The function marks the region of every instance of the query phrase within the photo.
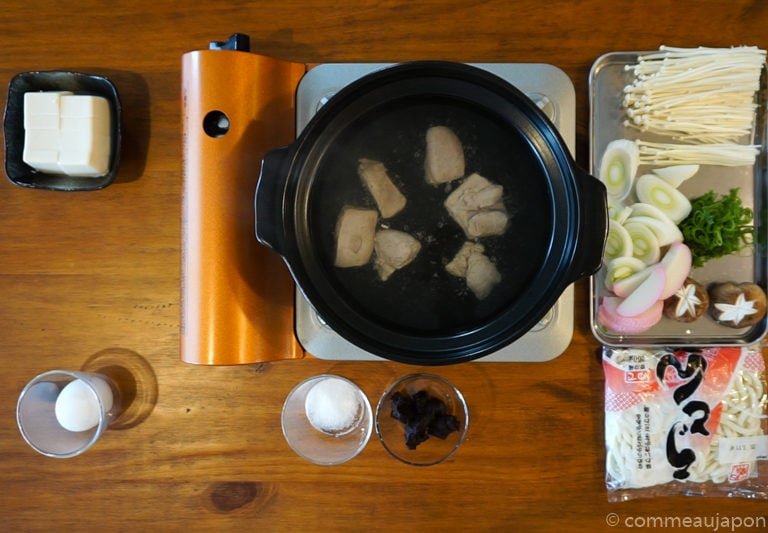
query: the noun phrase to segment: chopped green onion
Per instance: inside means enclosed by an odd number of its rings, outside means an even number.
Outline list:
[[[738,189],[734,188],[726,195],[718,197],[713,190],[691,201],[692,207],[689,216],[680,223],[679,228],[683,234],[684,242],[690,247],[693,257],[693,266],[700,267],[710,260],[732,254],[752,244],[754,231],[752,224],[754,212],[749,208],[743,207],[738,194]]]

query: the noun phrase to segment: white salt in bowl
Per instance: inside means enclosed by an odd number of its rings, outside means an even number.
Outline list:
[[[284,402],[281,419],[283,435],[293,451],[306,460],[319,465],[334,465],[341,464],[353,458],[361,452],[369,441],[373,426],[373,416],[369,400],[363,392],[356,384],[344,377],[328,374],[323,374],[308,378],[297,385],[289,394]]]

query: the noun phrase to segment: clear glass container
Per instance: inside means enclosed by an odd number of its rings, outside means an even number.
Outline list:
[[[18,427],[24,440],[37,452],[52,458],[70,458],[81,454],[93,446],[119,412],[121,403],[118,389],[110,379],[101,374],[62,370],[52,370],[36,376],[23,389],[18,399],[16,414]]]
[[[418,466],[429,466],[441,463],[455,454],[467,436],[469,424],[469,409],[461,392],[447,380],[437,375],[422,373],[416,373],[403,376],[389,386],[380,399],[377,406],[375,424],[377,436],[386,450],[395,458],[407,464]],[[454,416],[458,422],[458,429],[441,438],[432,435],[413,449],[409,448],[406,443],[406,425],[392,416],[392,398],[397,393],[412,396],[421,391],[425,391],[431,397],[442,401],[445,406],[445,414]]]
[[[329,374],[322,374],[307,379],[299,384],[289,393],[282,410],[282,428],[283,434],[290,447],[300,456],[308,461],[320,465],[338,465],[355,457],[364,449],[372,432],[373,421],[372,410],[368,399],[361,389],[351,381],[343,377]],[[352,417],[349,424],[344,427],[324,430],[311,420],[308,414],[307,398],[314,387],[329,379],[339,379],[352,387],[358,408]]]

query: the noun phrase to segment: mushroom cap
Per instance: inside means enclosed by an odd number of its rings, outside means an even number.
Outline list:
[[[752,326],[760,322],[766,315],[766,295],[762,288],[756,284],[751,282],[736,283],[731,281],[712,285],[709,289],[710,304],[709,311],[712,318],[722,325],[735,328],[742,328]],[[735,306],[739,306],[739,296],[743,297],[742,302],[751,302],[751,308],[756,312],[737,317],[736,321],[730,318],[728,310]]]
[[[673,320],[686,323],[694,322],[704,315],[709,307],[710,298],[706,289],[702,284],[692,278],[687,277],[684,282],[681,288],[664,301],[664,315]],[[677,310],[681,297],[681,291],[685,291],[690,286],[695,286],[694,296],[698,299],[700,303],[693,305],[693,314],[688,310],[678,317]]]

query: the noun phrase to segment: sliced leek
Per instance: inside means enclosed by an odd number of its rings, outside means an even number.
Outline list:
[[[640,271],[646,268],[646,264],[642,261],[634,257],[617,257],[611,261],[606,265],[605,284],[607,289],[612,290],[613,284],[617,281],[627,278]]]
[[[682,183],[692,177],[698,172],[700,165],[696,164],[691,164],[687,165],[677,165],[653,169],[652,172],[661,178],[673,187],[679,188]]]
[[[675,223],[662,211],[650,204],[639,202],[630,206],[632,211],[630,217],[641,217],[641,216],[654,218],[663,222],[667,222],[671,224]]]
[[[609,220],[609,226],[604,253],[604,261],[607,263],[619,257],[631,257],[633,254],[633,245],[632,238],[624,227],[613,220]]]
[[[647,265],[651,265],[659,261],[661,255],[659,242],[655,235],[645,224],[630,221],[624,224],[624,228],[629,235],[632,242],[633,257],[642,261]]]
[[[632,209],[625,205],[620,202],[610,199],[609,198],[608,205],[608,215],[609,219],[613,220],[619,223],[619,224],[623,224],[632,214]]]
[[[640,202],[632,205],[631,208],[632,213],[628,219],[637,222],[644,223],[654,233],[658,240],[660,246],[665,246],[674,242],[680,242],[684,239],[682,233],[677,226],[664,212],[650,204]]]
[[[660,178],[651,174],[647,174],[638,178],[635,191],[638,198],[641,202],[649,204],[657,208],[670,218],[676,225],[687,217],[691,210],[691,203],[683,194]]]
[[[600,180],[605,184],[608,195],[618,200],[624,199],[630,193],[639,163],[639,148],[635,142],[624,139],[620,139],[609,142],[602,157],[599,176]]]
[[[640,223],[644,225],[653,232],[658,241],[658,245],[662,247],[677,242],[683,242],[683,235],[677,225],[670,221],[666,222],[661,221],[655,218],[643,216],[629,218],[628,222]]]
[[[678,227],[664,212],[650,204],[639,202],[631,206],[632,212],[629,218],[638,221],[644,221],[657,236],[660,241],[660,246],[683,240],[682,232]],[[664,225],[661,228],[656,224],[643,219],[653,219]],[[661,232],[670,234],[667,238],[659,234]]]

